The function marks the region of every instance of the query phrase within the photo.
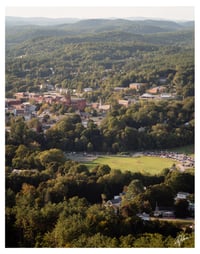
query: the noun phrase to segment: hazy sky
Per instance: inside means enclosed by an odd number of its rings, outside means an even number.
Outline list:
[[[129,6],[119,7],[115,6],[111,7],[96,7],[98,6],[90,7],[74,7],[66,6],[51,7],[47,5],[46,7],[42,6],[38,7],[35,6],[31,7],[25,7],[19,6],[15,7],[11,6],[12,7],[6,7],[5,11],[5,15],[8,16],[33,17],[46,17],[55,18],[72,17],[85,19],[88,18],[104,18],[117,17],[121,18],[132,17],[141,17],[165,19],[182,20],[194,20],[194,7],[187,7],[189,6],[183,7],[177,6],[157,7],[151,6],[149,7],[145,6],[141,7],[135,6],[137,7]]]

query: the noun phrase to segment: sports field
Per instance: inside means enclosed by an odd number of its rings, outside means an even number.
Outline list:
[[[161,172],[164,168],[168,168],[172,167],[172,165],[178,163],[174,160],[166,158],[154,157],[143,156],[133,157],[110,156],[103,156],[97,158],[92,161],[84,163],[89,169],[91,169],[100,164],[109,165],[111,169],[120,169],[122,172],[128,170],[132,172],[140,172],[144,174],[151,174],[153,175],[161,173]]]

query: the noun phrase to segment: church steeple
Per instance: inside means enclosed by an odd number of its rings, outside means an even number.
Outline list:
[[[156,203],[155,211],[159,211],[159,208],[157,202]]]

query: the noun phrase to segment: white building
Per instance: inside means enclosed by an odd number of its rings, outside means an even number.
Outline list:
[[[191,193],[183,192],[178,192],[175,198],[175,200],[180,199],[187,199],[190,194]]]

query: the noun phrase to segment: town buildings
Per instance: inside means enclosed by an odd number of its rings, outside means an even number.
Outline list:
[[[62,94],[57,93],[54,91],[50,92],[40,93],[31,93],[27,92],[21,93],[17,93],[15,94],[15,98],[6,98],[5,103],[5,107],[7,112],[12,112],[15,116],[29,114],[33,113],[35,111],[36,107],[35,105],[39,103],[46,103],[50,105],[54,104],[60,104],[64,105],[68,107],[72,107],[75,110],[83,110],[86,106],[86,100],[87,99],[83,98],[72,97],[69,91],[65,94],[60,95]]]

